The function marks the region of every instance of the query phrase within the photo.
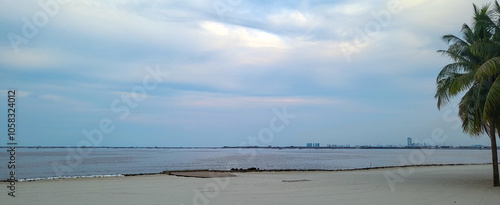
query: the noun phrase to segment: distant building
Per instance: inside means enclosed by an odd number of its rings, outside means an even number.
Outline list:
[[[307,143],[306,146],[309,147],[320,147],[320,143]]]
[[[407,146],[413,146],[412,139],[413,138],[409,137],[407,139]]]

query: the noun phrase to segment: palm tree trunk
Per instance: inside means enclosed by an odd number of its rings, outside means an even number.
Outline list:
[[[491,123],[490,128],[490,132],[491,148],[492,156],[493,168],[493,172],[494,186],[500,186],[499,174],[498,165],[498,161],[497,148],[495,132],[495,127],[493,123]]]

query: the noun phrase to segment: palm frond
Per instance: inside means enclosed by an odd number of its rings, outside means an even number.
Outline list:
[[[499,116],[498,113],[500,113],[499,109],[500,107],[500,78],[496,78],[488,90],[485,101],[484,109],[483,114],[483,118],[488,119],[488,121],[492,122],[496,121]]]
[[[459,104],[459,117],[461,118],[463,131],[473,136],[477,136],[483,133],[483,123],[481,119],[481,113],[478,113],[478,108],[480,103],[476,97],[478,93],[478,85],[475,86],[468,90],[461,100]]]
[[[476,73],[476,79],[486,78],[492,76],[498,76],[499,73],[500,75],[500,57],[494,57],[488,60],[479,67]]]

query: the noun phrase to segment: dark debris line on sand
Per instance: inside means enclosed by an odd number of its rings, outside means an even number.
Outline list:
[[[210,178],[227,177],[236,177],[236,175],[228,172],[220,172],[202,171],[193,171],[191,172],[169,172],[168,174],[170,175],[186,177],[206,178]]]

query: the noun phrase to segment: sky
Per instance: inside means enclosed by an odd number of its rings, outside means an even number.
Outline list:
[[[211,146],[255,145],[262,146],[303,146],[307,143],[350,145],[406,145],[407,136],[415,141],[441,145],[489,145],[488,136],[471,137],[463,133],[456,115],[458,98],[439,111],[434,98],[437,73],[452,60],[438,54],[436,50],[448,48],[440,37],[446,34],[459,35],[462,24],[472,22],[472,3],[482,5],[492,1],[416,0],[409,1],[319,0],[282,0],[278,1],[248,0],[143,0],[91,0],[87,1],[65,0],[18,1],[1,0],[0,21],[0,115],[7,116],[7,90],[16,89],[16,133],[18,145],[35,146]],[[6,135],[1,135],[0,146],[8,142]],[[0,127],[0,132],[7,133],[6,125]]]

